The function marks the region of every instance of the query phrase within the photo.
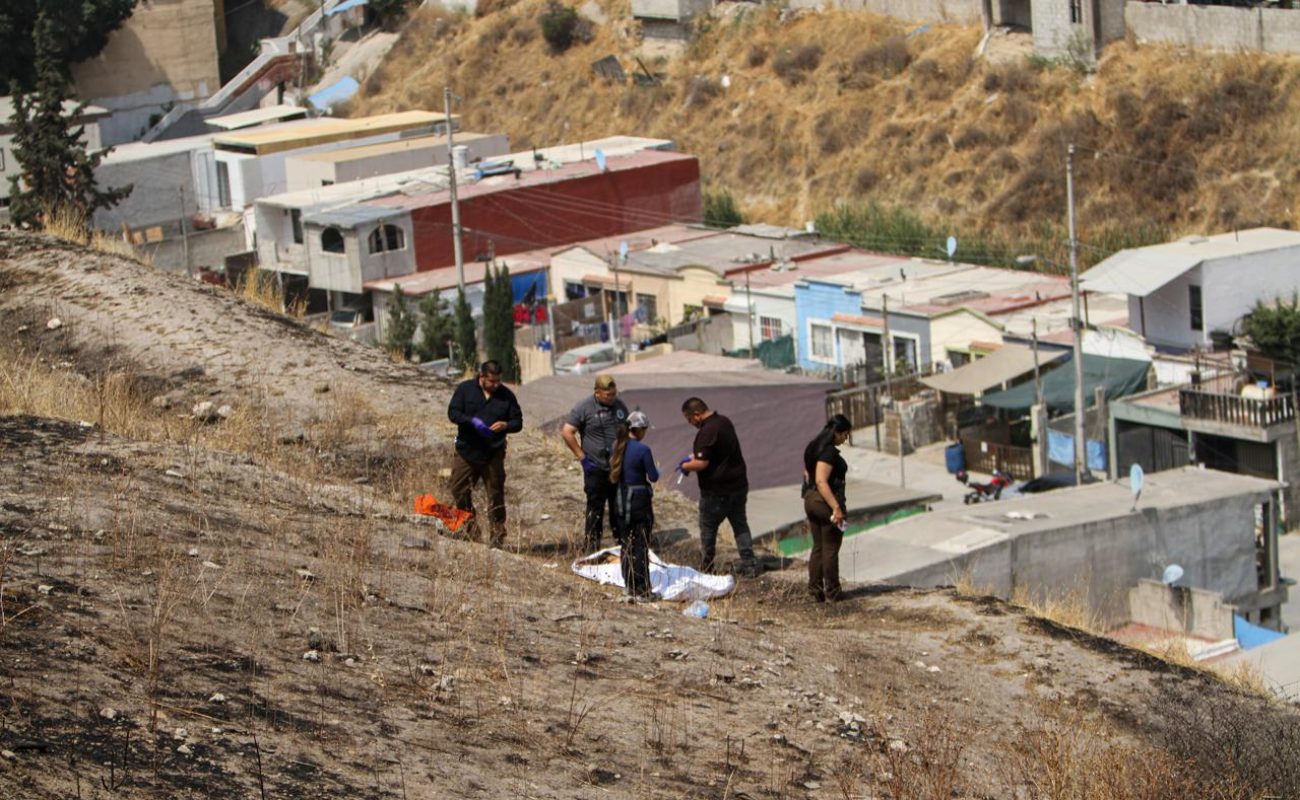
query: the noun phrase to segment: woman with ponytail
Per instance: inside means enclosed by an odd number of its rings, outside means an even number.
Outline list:
[[[653,599],[649,575],[649,535],[653,525],[653,492],[651,484],[660,478],[650,449],[642,443],[650,424],[644,412],[634,411],[628,417],[626,424],[619,424],[610,459],[610,481],[616,485],[615,506],[619,524],[615,528],[621,547],[621,572],[628,596],[639,599]]]
[[[843,415],[835,415],[829,419],[824,428],[805,448],[803,494],[805,511],[813,543],[809,561],[809,591],[816,602],[839,600],[841,592],[839,577],[839,553],[843,537],[843,525],[845,517],[845,488],[847,465],[837,448],[848,438],[852,423]]]

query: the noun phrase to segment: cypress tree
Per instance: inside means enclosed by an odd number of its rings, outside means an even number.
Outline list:
[[[419,303],[420,339],[416,346],[416,352],[421,361],[430,361],[447,357],[449,350],[448,341],[454,337],[454,321],[446,302],[438,291],[434,291],[424,297]]]
[[[39,225],[44,213],[63,213],[80,223],[87,224],[96,209],[114,206],[130,194],[132,186],[99,190],[93,173],[107,151],[89,155],[82,140],[85,128],[69,126],[69,119],[81,115],[86,105],[79,103],[67,114],[64,107],[71,97],[70,81],[64,64],[59,61],[61,34],[54,19],[44,9],[38,13],[32,34],[35,44],[35,93],[19,92],[16,80],[13,86],[13,150],[20,169],[10,180],[11,218],[16,224]]]
[[[487,358],[502,364],[504,370],[505,349],[501,316],[502,306],[502,296],[500,279],[497,271],[492,265],[487,264],[484,282],[483,319],[484,342]]]
[[[409,360],[411,354],[416,322],[413,316],[406,307],[406,301],[404,293],[400,285],[396,287],[390,302],[385,340],[385,347],[391,352],[401,355],[404,360]]]
[[[515,344],[513,293],[512,281],[507,267],[503,263],[499,268],[497,281],[498,285],[498,320],[499,352],[497,359],[502,366],[503,380],[513,383],[519,383],[521,376],[521,367]]]
[[[462,288],[458,293],[455,309],[455,331],[454,336],[458,366],[464,371],[472,370],[477,367],[477,346],[475,326],[471,310]]]

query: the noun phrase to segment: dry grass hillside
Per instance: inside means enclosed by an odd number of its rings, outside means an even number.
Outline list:
[[[552,442],[526,431],[509,455],[510,546],[503,552],[451,537],[407,514],[415,490],[440,492],[452,432],[441,422],[450,387],[377,352],[319,334],[219,290],[56,239],[0,231],[0,798],[157,798],[749,798],[1216,800],[1300,796],[1300,717],[1255,695],[990,598],[950,591],[854,586],[843,603],[818,607],[777,574],[745,582],[704,620],[683,617],[678,604],[626,605],[611,591],[568,572],[581,511],[578,484]],[[689,509],[664,497],[656,506],[663,527],[688,525]],[[231,406],[227,418],[201,422],[189,410],[196,400]]]
[[[361,114],[420,107],[439,108],[444,84],[462,96],[466,128],[506,132],[516,148],[619,133],[674,138],[682,150],[699,154],[707,185],[731,190],[749,217],[796,226],[840,202],[898,203],[933,222],[1015,238],[1040,236],[1064,222],[1066,144],[1083,147],[1077,163],[1081,239],[1099,248],[1114,242],[1267,224],[1293,228],[1298,222],[1300,61],[1278,56],[1205,54],[1119,42],[1108,48],[1095,75],[1023,58],[993,65],[975,54],[982,34],[976,28],[935,25],[913,36],[914,25],[861,13],[833,11],[782,12],[776,7],[726,2],[723,14],[700,24],[684,56],[655,68],[667,73],[661,86],[608,83],[592,74],[591,62],[615,54],[626,71],[635,71],[636,27],[625,0],[600,0],[610,22],[593,26],[593,41],[554,55],[538,33],[543,0],[492,3],[479,19],[422,11],[348,112]]]

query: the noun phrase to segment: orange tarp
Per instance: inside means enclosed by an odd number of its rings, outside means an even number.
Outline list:
[[[454,532],[473,516],[470,512],[451,507],[438,503],[432,494],[425,494],[416,497],[414,503],[415,513],[435,517],[441,520],[448,530]]]

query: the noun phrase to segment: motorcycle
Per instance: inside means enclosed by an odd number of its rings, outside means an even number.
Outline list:
[[[978,503],[995,501],[999,499],[1004,488],[1008,487],[1012,481],[1011,476],[995,469],[989,483],[970,482],[967,472],[963,470],[956,473],[955,479],[972,490],[964,496],[963,501],[967,505]]]

